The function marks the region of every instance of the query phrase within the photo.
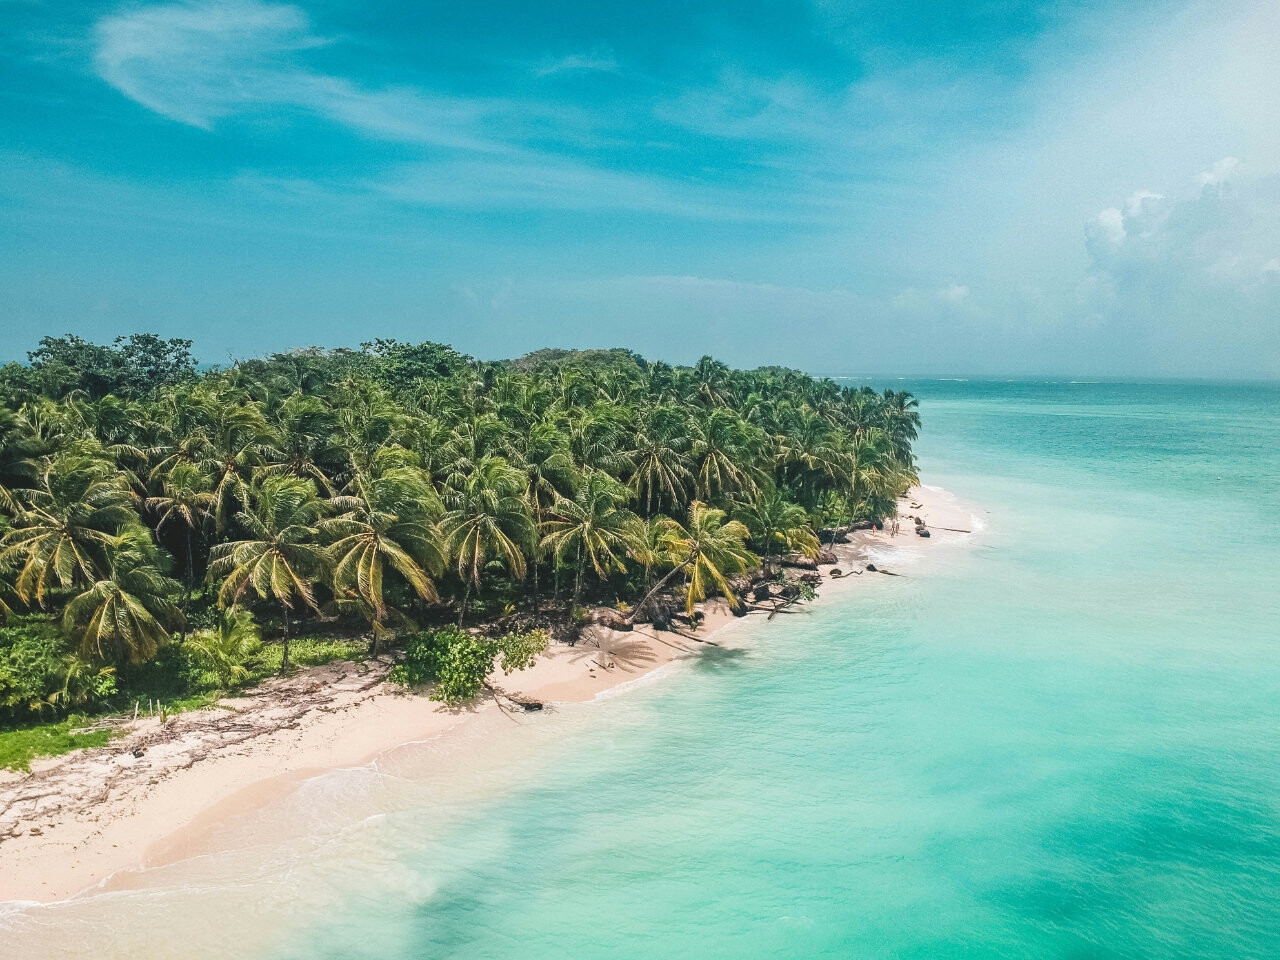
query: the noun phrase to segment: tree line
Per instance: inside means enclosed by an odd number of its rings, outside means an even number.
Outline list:
[[[687,609],[709,594],[733,595],[730,579],[783,553],[818,551],[818,529],[884,518],[915,478],[912,448],[920,423],[915,399],[907,392],[848,387],[779,367],[739,372],[707,356],[689,368],[652,363],[628,351],[541,351],[513,361],[479,362],[440,344],[376,340],[356,350],[304,349],[199,372],[186,342],[143,334],[100,347],[74,337],[46,338],[25,364],[0,366],[0,617],[57,626],[64,670],[91,678],[105,666],[143,663],[182,643],[233,645],[248,627],[278,638],[287,670],[290,638],[303,626],[322,622],[365,633],[373,646],[426,625],[519,613],[533,622],[580,617],[585,596],[612,600],[634,617],[645,599],[677,590]]]

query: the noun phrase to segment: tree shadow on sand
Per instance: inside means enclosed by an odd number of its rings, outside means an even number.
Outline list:
[[[721,673],[740,670],[746,667],[748,662],[751,658],[748,650],[740,648],[713,647],[709,646],[703,650],[699,656],[693,659],[692,664],[694,668],[700,671],[715,673]]]

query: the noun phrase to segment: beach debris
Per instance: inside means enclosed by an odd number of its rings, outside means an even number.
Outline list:
[[[842,570],[838,567],[836,567],[831,570],[829,575],[833,578],[840,578],[844,575]]]
[[[931,535],[930,531],[922,525],[916,528],[916,532],[917,536],[925,538],[929,538]]]
[[[835,553],[829,550],[824,550],[817,555],[817,563],[820,565],[833,565],[838,562],[838,558]]]

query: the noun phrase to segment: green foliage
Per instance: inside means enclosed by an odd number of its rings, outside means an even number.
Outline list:
[[[341,660],[359,662],[367,656],[367,644],[360,640],[299,637],[291,640],[289,655],[292,664],[303,667],[318,666]],[[278,643],[264,646],[252,662],[251,681],[261,680],[280,672],[284,650]]]
[[[214,629],[196,631],[186,643],[187,650],[198,659],[203,667],[213,673],[221,687],[230,689],[249,678],[250,671],[247,665],[262,649],[260,632],[247,611],[233,609],[224,611]]]
[[[435,681],[436,687],[431,698],[453,706],[475,699],[496,662],[505,673],[527,669],[547,646],[548,636],[545,631],[514,632],[496,639],[477,637],[455,628],[417,633],[407,641],[404,660],[391,670],[388,678],[407,686],[416,686]]]
[[[190,351],[193,341],[181,339],[164,339],[154,334],[135,334],[128,337],[117,337],[111,346],[94,344],[74,335],[41,338],[38,348],[28,354],[31,376],[27,386],[38,390],[48,397],[59,398],[74,390],[81,391],[95,399],[112,394],[123,397],[135,397],[150,394],[158,387],[179,382],[192,376],[196,365]]]
[[[143,334],[99,346],[74,336],[43,339],[26,364],[0,367],[0,619],[23,628],[33,614],[48,619],[31,634],[0,641],[0,716],[12,723],[42,711],[130,707],[137,700],[175,709],[202,702],[288,666],[362,656],[365,640],[294,639],[324,620],[340,633],[372,630],[373,640],[411,634],[402,678],[431,677],[449,703],[468,699],[498,661],[509,667],[526,662],[525,639],[483,640],[455,631],[414,632],[473,608],[489,619],[525,612],[544,617],[551,594],[555,616],[583,622],[603,595],[644,607],[640,595],[681,588],[687,609],[714,592],[731,597],[731,578],[777,552],[814,551],[813,527],[886,517],[915,478],[912,447],[921,419],[910,393],[845,387],[779,367],[739,372],[707,356],[689,368],[649,362],[626,350],[540,351],[510,362],[478,362],[442,344],[374,340],[357,350],[308,348],[196,373],[187,342]],[[261,648],[244,610],[270,620]]]
[[[372,366],[374,378],[392,389],[410,386],[420,381],[447,378],[471,362],[471,358],[461,354],[448,345],[430,342],[414,344],[401,343],[391,339],[378,338],[372,342],[362,344],[362,350],[377,360]]]
[[[57,714],[71,708],[99,705],[116,693],[116,680],[113,669],[87,663],[68,651],[64,640],[52,625],[35,621],[0,627],[0,715],[19,722],[46,713]]]

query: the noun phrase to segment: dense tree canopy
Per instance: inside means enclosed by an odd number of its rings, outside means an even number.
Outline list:
[[[469,604],[549,620],[569,617],[588,591],[597,599],[634,601],[659,582],[689,606],[711,592],[730,593],[729,578],[783,552],[817,552],[816,529],[887,516],[914,478],[912,446],[921,422],[909,393],[846,387],[780,367],[738,372],[708,357],[689,368],[649,362],[628,351],[541,351],[511,362],[478,362],[440,344],[377,340],[357,350],[302,350],[197,373],[185,342],[143,334],[100,347],[74,337],[46,338],[27,364],[0,367],[0,615],[45,619],[63,630],[67,653],[91,668],[148,660],[201,624],[208,649],[244,646],[246,637],[285,638],[299,618],[372,631],[374,641],[400,628],[464,618]]]

